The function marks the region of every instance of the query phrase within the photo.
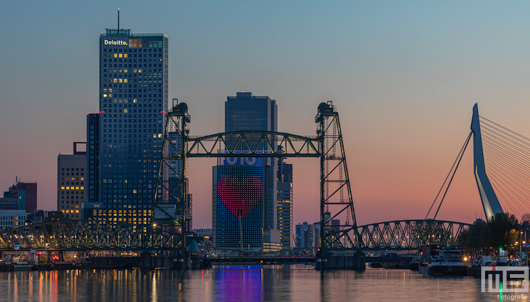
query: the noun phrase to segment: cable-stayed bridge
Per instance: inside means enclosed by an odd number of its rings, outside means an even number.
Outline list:
[[[530,139],[479,115],[477,104],[473,109],[471,130],[437,195],[424,219],[400,220],[375,223],[359,226],[357,222],[350,182],[342,131],[338,112],[331,102],[319,104],[315,118],[317,129],[316,136],[306,136],[281,132],[259,131],[244,131],[220,133],[203,136],[190,136],[188,126],[191,120],[186,103],[175,104],[168,114],[165,134],[151,221],[148,225],[131,225],[123,223],[94,221],[56,221],[19,227],[0,232],[0,250],[13,250],[15,245],[22,250],[37,250],[84,251],[97,250],[136,251],[165,250],[186,255],[186,238],[188,213],[186,207],[187,182],[186,173],[187,159],[200,157],[221,158],[298,157],[319,159],[320,163],[320,225],[324,226],[319,233],[320,250],[324,252],[342,252],[372,249],[417,249],[426,244],[432,243],[451,244],[457,241],[461,232],[470,225],[462,222],[435,220],[469,143],[473,140],[474,164],[474,173],[486,218],[506,210],[515,215],[530,212],[529,201]],[[340,225],[332,224],[332,220],[340,220]]]

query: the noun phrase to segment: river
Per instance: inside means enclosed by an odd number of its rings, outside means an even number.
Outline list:
[[[156,270],[149,271],[135,270],[80,270],[58,271],[8,272],[0,272],[0,301],[92,301],[96,302],[111,301],[275,301],[283,302],[294,301],[308,302],[314,301],[499,301],[504,300],[495,293],[480,293],[480,279],[469,277],[424,277],[416,272],[404,270],[369,269],[361,273],[353,271],[334,271],[322,273],[314,270],[312,266],[300,265],[283,266],[215,266],[211,269],[186,271]],[[527,298],[514,301],[529,301]],[[511,301],[508,296],[505,301]]]

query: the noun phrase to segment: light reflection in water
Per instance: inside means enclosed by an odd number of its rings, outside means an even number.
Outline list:
[[[181,272],[168,270],[83,270],[36,272],[0,272],[0,284],[1,300],[14,301],[91,301],[95,302],[112,301],[266,301],[301,301],[305,302],[318,301],[440,301],[499,301],[496,294],[480,293],[480,280],[471,277],[457,278],[427,278],[408,270],[368,270],[364,273],[349,271],[333,271],[321,273],[305,265],[293,266],[216,266],[212,269]]]
[[[214,300],[221,301],[225,301],[231,299],[236,299],[242,301],[262,301],[263,284],[262,283],[262,266],[217,266],[213,268],[213,276],[215,291],[215,296]]]

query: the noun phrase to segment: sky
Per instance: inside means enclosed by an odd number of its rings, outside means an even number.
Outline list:
[[[57,155],[72,153],[72,141],[85,141],[86,113],[98,111],[98,38],[105,28],[116,28],[118,7],[121,12],[121,26],[137,33],[165,32],[169,37],[169,96],[187,102],[191,117],[190,136],[222,132],[224,128],[224,100],[239,91],[250,91],[257,95],[267,95],[278,101],[279,131],[315,136],[314,116],[320,101],[332,100],[340,115],[358,224],[401,219],[420,219],[424,217],[469,131],[473,104],[478,102],[480,114],[529,137],[530,87],[530,1],[392,1],[129,1],[1,1],[0,6],[0,25],[3,29],[0,59],[0,190],[6,190],[17,178],[38,183],[38,208],[56,210]],[[472,171],[472,158],[468,150],[438,216],[442,219],[467,222],[484,215]],[[294,164],[294,222],[319,220],[318,159],[295,159]],[[189,159],[190,187],[194,202],[194,228],[211,226],[211,170],[214,160]]]

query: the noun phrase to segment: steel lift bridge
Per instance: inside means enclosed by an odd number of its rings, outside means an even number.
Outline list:
[[[57,221],[20,227],[0,232],[0,251],[12,250],[16,244],[23,250],[115,250],[134,251],[165,250],[186,255],[186,240],[188,213],[186,208],[188,185],[186,175],[186,163],[188,158],[203,157],[297,157],[318,158],[320,163],[319,175],[320,180],[320,248],[322,252],[341,252],[376,249],[417,249],[426,244],[433,243],[451,244],[456,242],[460,234],[469,224],[453,221],[435,220],[469,142],[473,136],[474,154],[474,172],[485,214],[489,218],[503,211],[495,192],[500,191],[507,206],[516,210],[521,208],[523,197],[507,187],[507,180],[491,182],[486,173],[484,150],[482,142],[484,133],[492,155],[488,159],[491,163],[500,162],[487,170],[500,175],[506,173],[502,168],[514,169],[518,167],[508,165],[506,159],[510,159],[511,153],[525,147],[530,155],[530,140],[479,115],[477,104],[473,109],[471,130],[451,169],[424,219],[388,221],[359,226],[356,218],[339,115],[332,101],[319,104],[315,118],[317,128],[316,136],[305,136],[281,132],[259,131],[243,131],[220,133],[196,137],[190,136],[188,126],[191,121],[187,105],[183,102],[176,104],[167,114],[162,153],[158,174],[157,190],[154,197],[152,222],[145,226],[87,221]],[[433,218],[427,218],[438,201],[438,206]],[[529,166],[530,159],[529,155],[523,158]],[[481,120],[485,127],[485,133],[481,132]],[[340,225],[332,224],[332,220],[340,220]],[[513,147],[513,141],[517,141],[519,148]]]

